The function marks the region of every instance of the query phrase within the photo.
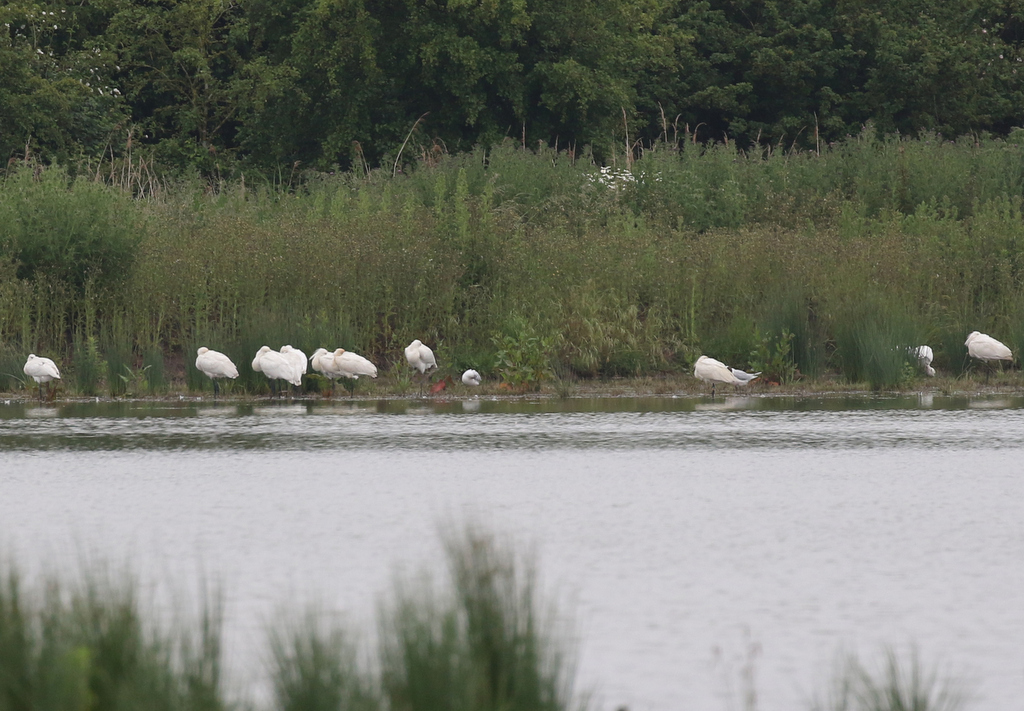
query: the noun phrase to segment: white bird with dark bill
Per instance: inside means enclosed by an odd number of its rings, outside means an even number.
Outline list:
[[[728,366],[718,360],[702,355],[697,359],[694,369],[694,375],[698,378],[712,384],[712,396],[714,396],[716,383],[730,384],[737,385],[743,383],[732,371]]]
[[[1013,360],[1012,352],[1008,347],[999,341],[985,334],[974,331],[968,337],[965,344],[971,357],[986,362],[1004,360]]]
[[[917,361],[920,367],[930,376],[934,377],[936,373],[935,369],[931,366],[934,356],[932,348],[926,345],[915,347],[910,349],[910,353]]]
[[[734,376],[741,382],[737,383],[741,385],[746,385],[761,375],[761,371],[754,373],[748,373],[742,370],[731,367],[729,369]]]
[[[238,377],[239,373],[233,362],[224,354],[205,347],[200,347],[197,352],[197,358],[195,364],[197,369],[213,381],[215,399],[219,392],[218,379],[225,378],[234,379]]]
[[[480,374],[475,369],[467,369],[462,375],[461,379],[464,384],[470,386],[480,386],[482,381]]]
[[[275,380],[284,380],[297,386],[301,385],[301,372],[289,358],[277,351],[272,350],[269,346],[264,345],[258,351],[253,361],[252,366],[254,371],[263,373],[270,380],[271,394],[275,395]]]
[[[418,339],[411,342],[404,350],[407,361],[411,367],[423,374],[437,366],[434,354],[432,350]]]
[[[51,359],[34,355],[30,353],[22,371],[39,385],[39,394],[40,402],[42,399],[42,385],[46,383],[48,395],[50,387],[49,383],[54,380],[60,380],[61,376],[59,370],[56,365]]]

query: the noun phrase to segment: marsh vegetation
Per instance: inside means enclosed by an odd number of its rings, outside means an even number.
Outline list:
[[[867,134],[813,151],[739,150],[735,144],[695,144],[691,136],[656,144],[619,166],[629,180],[602,175],[589,156],[513,144],[422,161],[406,174],[378,170],[306,175],[297,187],[245,182],[170,181],[142,194],[132,181],[73,178],[61,168],[10,168],[0,191],[0,388],[17,389],[26,353],[48,354],[60,364],[70,393],[149,394],[172,388],[209,388],[192,364],[202,344],[229,354],[240,367],[235,392],[264,393],[267,384],[246,365],[259,346],[344,347],[374,360],[396,393],[402,390],[403,347],[416,337],[435,348],[443,377],[473,367],[487,379],[532,387],[538,383],[686,373],[702,352],[783,383],[832,375],[877,387],[899,386],[919,377],[905,346],[932,345],[939,374],[956,378],[970,369],[963,340],[973,329],[993,334],[1018,353],[1024,344],[1022,196],[1024,192],[1024,133],[1004,139],[877,139]]]

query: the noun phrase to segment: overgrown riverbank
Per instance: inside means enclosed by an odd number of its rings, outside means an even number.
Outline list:
[[[873,139],[866,135],[814,152],[739,152],[735,145],[662,144],[604,174],[586,156],[504,147],[425,162],[408,175],[380,172],[310,176],[295,190],[246,183],[140,186],[128,165],[104,181],[70,180],[57,168],[9,172],[0,193],[0,389],[15,389],[28,351],[55,358],[73,393],[123,395],[138,381],[154,394],[174,386],[176,362],[189,389],[205,387],[192,355],[200,344],[225,352],[240,366],[239,388],[258,394],[267,386],[248,364],[259,346],[343,347],[369,357],[398,380],[403,346],[416,337],[435,348],[444,376],[471,367],[514,388],[600,378],[681,374],[702,352],[780,383],[827,376],[880,388],[907,386],[918,375],[904,347],[928,343],[935,351],[935,366],[944,376],[961,376],[970,365],[963,342],[971,330],[988,332],[1018,352],[1024,345],[1023,229],[1024,147],[1017,132],[1007,140]]]

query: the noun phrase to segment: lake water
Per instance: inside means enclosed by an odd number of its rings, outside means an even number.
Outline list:
[[[1021,709],[1024,687],[1024,398],[899,397],[582,399],[528,402],[473,400],[255,404],[127,403],[0,405],[0,547],[28,571],[61,569],[90,556],[130,565],[159,588],[193,587],[200,577],[221,581],[226,592],[229,651],[239,685],[257,686],[263,624],[280,605],[315,601],[343,611],[352,626],[372,635],[376,606],[397,572],[440,567],[439,527],[473,520],[535,550],[546,589],[575,620],[580,658],[577,688],[592,689],[603,707],[647,711],[740,709],[745,668],[752,668],[761,711],[800,709],[826,685],[838,650],[857,651],[865,662],[881,661],[883,646],[916,647],[927,664],[968,683],[974,709]]]

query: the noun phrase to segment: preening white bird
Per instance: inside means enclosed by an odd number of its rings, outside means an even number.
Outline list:
[[[729,369],[734,376],[739,380],[741,385],[746,385],[761,375],[761,371],[754,373],[748,373],[737,368],[730,367]]]
[[[482,380],[480,375],[475,369],[467,369],[462,375],[462,380],[463,384],[471,386],[480,386]]]
[[[215,399],[219,392],[218,379],[225,378],[234,379],[238,377],[239,373],[233,362],[224,354],[205,347],[200,347],[197,352],[197,358],[195,364],[197,369],[213,381]]]
[[[697,359],[694,369],[694,375],[698,378],[712,384],[712,396],[714,396],[716,383],[731,384],[735,385],[743,383],[731,370],[728,366],[718,360],[702,355]]]
[[[46,383],[48,395],[50,387],[49,383],[54,380],[59,380],[61,376],[56,365],[51,359],[37,356],[34,354],[29,354],[23,369],[24,373],[35,380],[39,387],[39,394],[40,402],[42,399],[42,385]]]
[[[433,351],[418,339],[411,342],[405,349],[405,354],[407,361],[411,367],[423,374],[437,366]]]
[[[263,373],[270,380],[271,393],[275,395],[275,380],[284,380],[297,386],[301,385],[301,372],[286,356],[264,345],[258,351],[253,361],[252,366],[254,371]]]
[[[920,367],[923,368],[928,375],[934,377],[936,373],[935,369],[931,366],[934,356],[932,348],[926,345],[922,345],[915,348],[910,348],[910,353],[917,361]]]
[[[975,331],[968,335],[965,345],[967,346],[969,355],[974,358],[982,361],[1007,360],[1012,360],[1013,356],[1011,350],[1005,345],[999,341],[985,334]]]
[[[281,348],[279,352],[292,362],[300,376],[307,373],[308,360],[304,352],[290,345],[286,345]]]
[[[328,351],[324,348],[318,348],[310,358],[311,365],[313,369],[332,380],[340,376],[333,371],[333,362],[334,354]]]
[[[357,379],[361,376],[376,378],[378,373],[377,368],[373,363],[364,357],[338,347],[333,353],[331,361],[331,368],[342,377]]]

